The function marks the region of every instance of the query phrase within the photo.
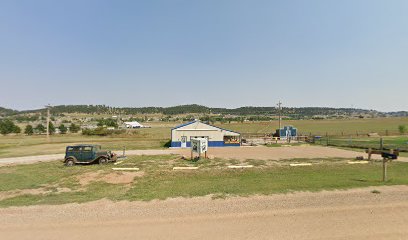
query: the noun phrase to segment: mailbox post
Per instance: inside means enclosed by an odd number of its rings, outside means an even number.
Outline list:
[[[399,154],[399,151],[394,151],[392,148],[389,153],[384,152],[383,151],[381,155],[383,159],[383,182],[386,182],[387,180],[387,165],[388,161],[391,161],[397,159]]]

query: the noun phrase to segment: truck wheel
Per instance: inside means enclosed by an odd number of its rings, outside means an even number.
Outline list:
[[[73,159],[67,159],[65,162],[65,166],[70,167],[74,165],[75,164]]]
[[[108,163],[108,160],[107,159],[102,157],[102,158],[99,159],[98,163],[100,164],[104,164]]]

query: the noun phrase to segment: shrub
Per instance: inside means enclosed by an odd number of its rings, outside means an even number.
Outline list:
[[[32,135],[34,133],[34,129],[33,129],[32,125],[27,125],[25,128],[25,129],[24,133],[28,135]]]
[[[81,128],[77,125],[73,123],[72,122],[69,128],[70,132],[73,133],[77,133],[80,129]]]
[[[95,129],[84,129],[82,132],[83,135],[89,135],[106,136],[111,135],[116,134],[114,135],[121,134],[125,133],[125,130],[109,130],[103,127],[99,127]]]
[[[4,120],[0,120],[0,133],[4,135],[12,133],[19,133],[21,132],[21,128],[14,124],[13,121],[9,120],[10,119],[6,119]]]
[[[406,126],[404,125],[399,125],[398,128],[400,134],[404,134],[406,131]]]
[[[61,134],[65,134],[67,131],[67,126],[66,128],[64,124],[61,124],[59,127],[60,132]]]

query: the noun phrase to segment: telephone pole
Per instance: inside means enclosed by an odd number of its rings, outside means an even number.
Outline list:
[[[279,121],[279,129],[281,129],[281,115],[282,103],[280,100],[277,105],[278,107]]]
[[[46,127],[47,141],[48,143],[50,140],[50,130],[49,132],[50,128],[49,130],[50,118],[50,106],[51,108],[50,104],[49,104],[45,106],[47,109],[47,123]]]

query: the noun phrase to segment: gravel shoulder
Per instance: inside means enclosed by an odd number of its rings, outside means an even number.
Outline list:
[[[55,239],[57,235],[59,239],[198,239],[404,239],[408,233],[406,226],[408,219],[408,186],[385,186],[339,191],[326,191],[315,193],[306,192],[266,196],[238,197],[212,200],[210,196],[190,199],[178,198],[161,201],[157,200],[148,202],[113,202],[105,200],[83,204],[69,204],[58,206],[43,206],[13,207],[0,210],[0,239]],[[371,192],[374,188],[380,192],[376,194]]]

